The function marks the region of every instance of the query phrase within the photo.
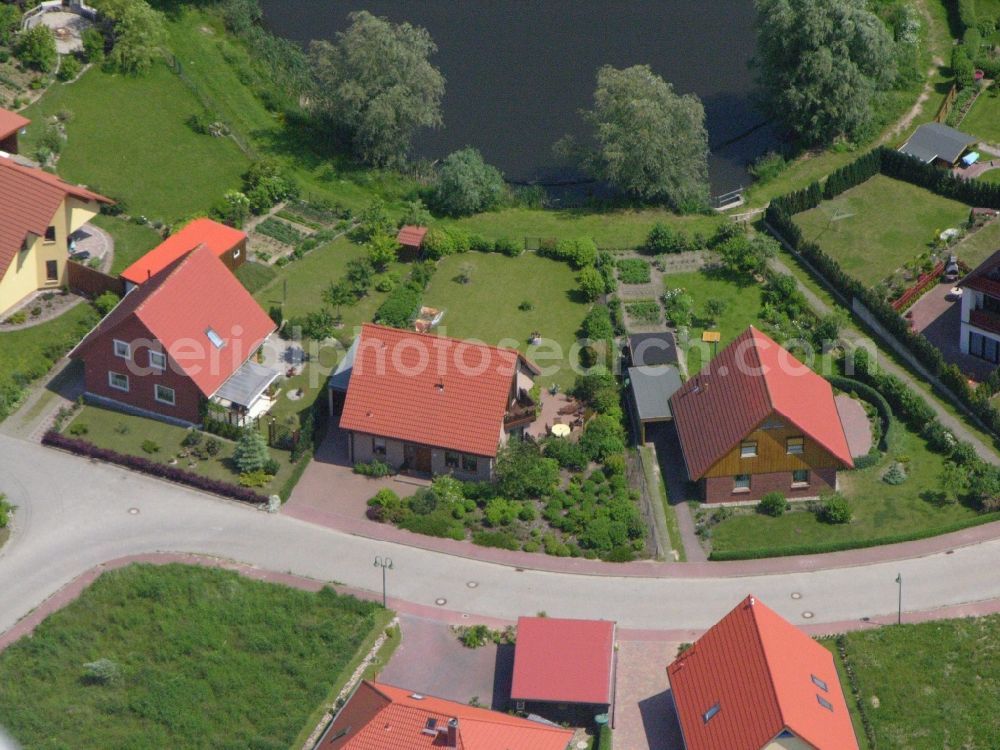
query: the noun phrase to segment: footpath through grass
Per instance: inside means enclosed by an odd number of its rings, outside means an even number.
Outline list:
[[[77,601],[47,618],[30,638],[19,640],[0,655],[0,723],[25,747],[40,750],[60,748],[241,748],[288,748],[314,710],[332,692],[343,671],[372,633],[385,625],[390,614],[374,604],[339,595],[330,590],[313,593],[247,579],[233,572],[178,565],[162,566],[136,565],[102,575]],[[101,678],[84,666],[101,660],[113,662]]]
[[[881,175],[875,175],[871,179],[812,209],[796,215],[793,220],[802,229],[805,240],[819,243],[821,248],[840,263],[845,271],[867,285],[873,285],[928,250],[933,239],[945,229],[958,226],[968,219],[970,207],[965,204],[938,196],[925,189]]]
[[[853,632],[845,635],[847,662],[855,676],[863,712],[872,726],[878,747],[899,750],[922,750],[926,748],[995,748],[1000,740],[995,704],[1000,698],[1000,680],[996,667],[1000,660],[1000,616],[947,620]],[[859,708],[848,692],[849,686],[845,679],[844,686],[852,713],[858,718]],[[828,639],[824,644],[836,653],[834,642]]]

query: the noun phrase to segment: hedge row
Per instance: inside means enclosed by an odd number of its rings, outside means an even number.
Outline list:
[[[710,555],[711,561],[730,561],[776,557],[820,554],[914,541],[960,531],[965,529],[1000,520],[1000,511],[972,517],[936,528],[915,530],[894,535],[864,539],[841,540],[832,542],[768,548],[758,548],[746,550],[713,550]]]
[[[894,419],[891,408],[887,400],[874,388],[864,382],[846,377],[831,375],[826,378],[835,387],[844,392],[857,394],[860,398],[874,406],[879,414],[881,426],[879,440],[872,448],[868,455],[855,460],[855,469],[865,468],[876,463],[881,453],[888,451],[890,443],[890,433],[893,429]]]
[[[1000,376],[990,376],[986,388],[972,389],[957,365],[946,363],[941,353],[923,334],[913,331],[888,301],[843,271],[838,262],[814,243],[805,241],[799,228],[792,219],[794,214],[816,207],[824,198],[828,199],[867,180],[877,172],[927,189],[937,194],[976,206],[1000,209],[1000,185],[960,179],[947,172],[885,147],[880,147],[830,175],[825,189],[816,181],[804,189],[787,194],[772,201],[765,214],[766,226],[807,261],[819,275],[847,300],[856,299],[864,305],[888,332],[908,349],[916,359],[996,435],[1000,437],[1000,413],[989,400],[1000,384]]]
[[[268,502],[267,497],[250,489],[212,479],[172,466],[160,463],[146,458],[120,453],[116,451],[99,447],[86,441],[66,436],[51,429],[42,438],[43,445],[59,448],[80,455],[114,464],[201,490],[249,503],[258,504]]]

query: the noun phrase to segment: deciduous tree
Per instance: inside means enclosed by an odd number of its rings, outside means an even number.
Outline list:
[[[130,74],[141,74],[148,71],[166,43],[166,33],[164,17],[162,13],[153,9],[146,0],[94,0],[93,4],[112,24],[113,47],[108,55],[107,62],[113,69]]]
[[[504,194],[505,186],[502,175],[499,170],[484,161],[479,151],[470,147],[452,153],[446,157],[440,168],[432,196],[432,208],[441,213],[456,216],[467,215],[495,208]]]

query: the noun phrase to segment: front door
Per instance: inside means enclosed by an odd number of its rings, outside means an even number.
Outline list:
[[[419,473],[430,474],[432,470],[431,465],[431,447],[415,444],[408,443],[404,445],[404,457],[407,465],[410,470]]]

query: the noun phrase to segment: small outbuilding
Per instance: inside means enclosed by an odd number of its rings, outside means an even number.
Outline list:
[[[30,124],[30,120],[14,112],[0,108],[0,151],[10,154],[18,154],[18,136],[21,130]]]
[[[604,720],[613,715],[615,672],[615,622],[600,620],[582,620],[544,617],[522,617],[518,620],[511,695],[516,709],[537,714],[551,721],[568,721],[572,725],[581,726],[590,725],[599,715]]]
[[[629,335],[627,347],[628,366],[633,367],[647,366],[678,365],[678,359],[676,338],[672,332],[668,331],[644,333]]]
[[[628,400],[636,438],[639,444],[646,443],[646,427],[650,424],[670,422],[673,418],[669,399],[683,386],[679,372],[673,365],[654,366],[630,367],[627,372]]]
[[[428,231],[428,227],[413,225],[405,225],[400,228],[396,238],[397,242],[401,245],[400,258],[404,260],[411,260],[419,257],[424,238]]]
[[[977,138],[940,123],[928,123],[920,126],[898,151],[914,157],[925,163],[933,163],[944,167],[951,168],[960,162],[968,149],[978,142]]]

